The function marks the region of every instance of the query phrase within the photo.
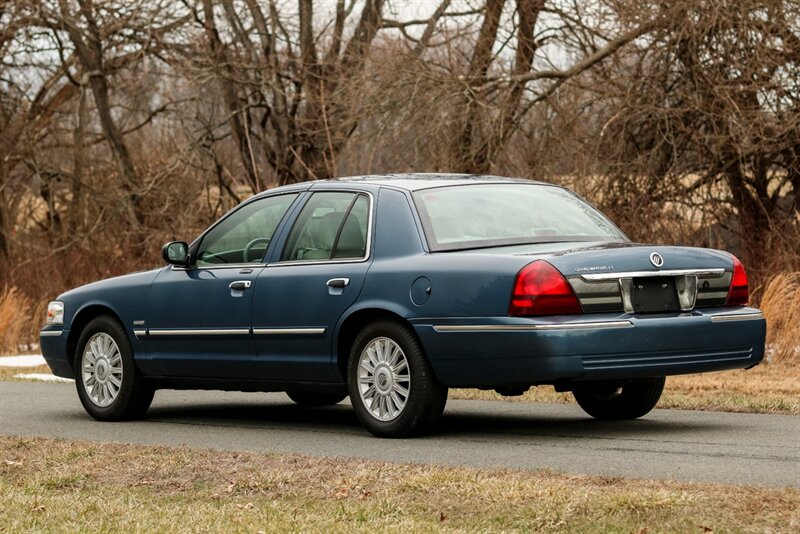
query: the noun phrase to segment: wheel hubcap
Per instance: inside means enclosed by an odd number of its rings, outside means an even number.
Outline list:
[[[121,356],[118,346],[110,335],[100,332],[90,338],[84,349],[81,360],[81,374],[83,387],[90,400],[99,407],[109,406],[117,398],[121,386],[123,369]]]
[[[410,377],[408,363],[404,353],[397,343],[387,337],[379,337],[369,342],[360,355],[358,370],[358,387],[361,400],[364,406],[372,416],[381,421],[390,421],[396,419],[402,412],[406,406],[410,391]]]

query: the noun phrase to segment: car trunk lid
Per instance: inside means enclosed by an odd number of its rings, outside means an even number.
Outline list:
[[[725,252],[710,249],[613,242],[566,242],[562,243],[542,243],[490,249],[485,249],[481,252],[510,254],[545,260],[558,269],[569,282],[585,313],[602,312],[653,313],[687,311],[697,307],[716,307],[725,305],[733,273],[733,263],[731,255]]]

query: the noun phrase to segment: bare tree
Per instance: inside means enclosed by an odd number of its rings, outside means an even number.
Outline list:
[[[228,0],[203,0],[202,6],[186,3],[205,32],[204,47],[199,50],[204,60],[192,62],[192,77],[209,70],[217,82],[223,103],[228,127],[243,169],[253,190],[259,190],[272,183],[281,184],[336,175],[336,160],[360,119],[351,106],[354,83],[364,70],[371,46],[381,26],[382,0],[365,1],[348,40],[345,36],[345,26],[354,9],[355,2],[337,1],[333,20],[320,31],[314,30],[315,15],[312,1],[300,0],[296,11],[282,12],[275,2],[269,2],[266,12],[259,2],[249,0],[240,5]],[[176,62],[183,63],[187,56],[178,54]]]
[[[787,238],[797,226],[800,201],[800,3],[783,0],[747,0],[733,4],[710,0],[679,3],[666,29],[634,49],[609,70],[591,81],[594,94],[599,94],[604,106],[601,157],[619,202],[628,203],[631,197],[624,191],[637,184],[639,201],[659,205],[669,201],[688,205],[698,203],[720,215],[720,223],[739,236],[740,249],[754,269],[761,270],[770,263],[771,249],[792,247],[791,241],[782,244],[773,240]]]

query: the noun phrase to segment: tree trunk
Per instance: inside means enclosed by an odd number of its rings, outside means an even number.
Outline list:
[[[257,174],[252,146],[248,137],[248,125],[246,119],[249,110],[241,109],[225,47],[220,38],[213,15],[213,6],[211,0],[203,0],[204,27],[207,41],[215,69],[215,74],[221,90],[224,103],[229,116],[228,120],[233,138],[244,170],[254,192],[262,190],[262,185]]]
[[[488,171],[489,163],[485,148],[481,148],[482,141],[480,131],[476,131],[476,127],[479,123],[482,109],[481,105],[475,101],[476,96],[468,95],[464,104],[464,112],[459,133],[455,136],[452,151],[452,166],[454,171],[472,174],[484,174]],[[484,18],[469,66],[467,83],[473,86],[479,85],[486,74],[492,61],[492,54],[498,31],[505,0],[487,0],[485,8]]]

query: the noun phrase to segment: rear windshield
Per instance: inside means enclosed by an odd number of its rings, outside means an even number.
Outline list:
[[[414,193],[413,197],[422,221],[429,247],[434,251],[457,250],[519,244],[576,241],[627,241],[626,237],[601,213],[574,194],[560,187],[532,184],[510,184],[506,183],[451,186],[421,190]]]

